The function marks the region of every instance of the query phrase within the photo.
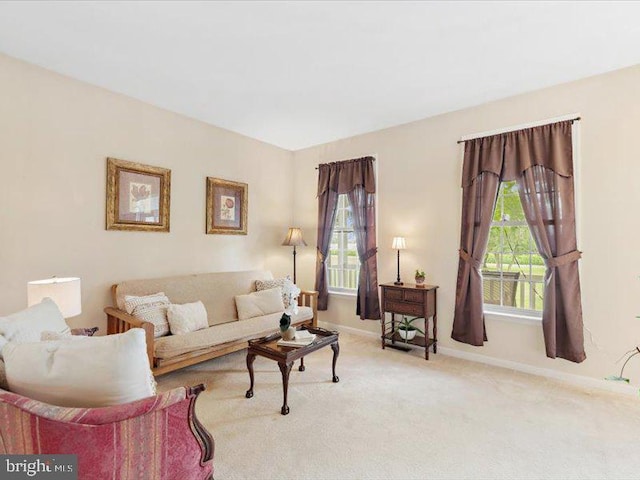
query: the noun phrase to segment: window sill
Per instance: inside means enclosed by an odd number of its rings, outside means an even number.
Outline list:
[[[354,297],[358,296],[356,291],[349,292],[351,291],[333,291],[329,290],[329,295],[333,296],[350,297]]]
[[[512,312],[507,312],[492,310],[485,309],[484,313],[487,318],[491,320],[496,320],[529,325],[538,325],[542,322],[542,317],[514,313]]]

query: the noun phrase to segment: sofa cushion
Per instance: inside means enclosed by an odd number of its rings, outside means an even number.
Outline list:
[[[168,359],[186,353],[197,353],[201,350],[206,350],[213,346],[235,341],[245,341],[279,331],[279,321],[283,311],[272,314],[241,321],[214,326],[198,331],[178,336],[167,336],[154,340],[154,354],[155,358]],[[297,315],[292,316],[292,324],[294,325],[313,318],[313,310],[309,307],[301,306]]]
[[[253,270],[255,271],[231,272],[222,272],[179,276],[155,279],[126,281],[117,285],[115,291],[116,306],[124,311],[124,295],[146,295],[161,291],[165,293],[173,303],[181,304],[202,301],[207,311],[209,325],[215,325],[232,321],[238,319],[234,299],[235,295],[245,294],[255,291],[254,286],[256,280],[266,280],[274,278],[269,271]]]
[[[32,306],[19,312],[4,317],[0,317],[0,358],[3,358],[3,351],[7,342],[20,343],[40,341],[42,332],[47,331],[54,331],[65,334],[71,332],[58,307],[52,299],[48,298],[44,298],[41,303]]]
[[[11,391],[30,398],[54,405],[69,407],[98,407],[126,403],[155,395],[155,382],[152,375],[146,350],[145,332],[141,329],[135,328],[124,333],[97,337],[70,337],[74,340],[67,340],[17,344],[10,342],[5,346],[5,361],[7,381]]]
[[[247,294],[234,296],[238,313],[239,321],[284,311],[285,309],[282,298],[282,289],[279,287]]]
[[[207,317],[207,313],[202,301],[180,305],[178,304],[172,304],[168,307],[167,314],[171,332],[172,335],[181,335],[206,328],[208,328]]]

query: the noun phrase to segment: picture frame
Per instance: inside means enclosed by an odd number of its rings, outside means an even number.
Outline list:
[[[247,235],[248,225],[248,184],[211,177],[207,177],[206,182],[206,234],[226,234]]]
[[[163,168],[108,157],[107,162],[106,217],[106,230],[113,230],[159,232],[170,232],[170,204],[171,170]]]

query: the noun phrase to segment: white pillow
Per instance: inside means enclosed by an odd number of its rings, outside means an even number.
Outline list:
[[[206,309],[201,301],[184,304],[170,304],[167,310],[167,316],[172,335],[182,335],[191,332],[203,329],[208,327],[208,318]]]
[[[244,320],[273,313],[284,311],[285,308],[283,302],[281,288],[277,287],[248,294],[235,296],[235,300],[238,313],[239,320]]]
[[[5,347],[5,358],[6,376],[10,390],[24,396],[54,405],[69,407],[99,407],[126,403],[155,395],[155,385],[146,350],[145,332],[137,327],[124,333],[97,337],[75,337],[73,341],[66,340],[17,344],[9,342]]]
[[[3,358],[3,352],[7,342],[17,343],[34,342],[39,342],[43,331],[54,331],[63,334],[70,333],[70,330],[58,307],[52,299],[48,298],[44,298],[41,303],[32,306],[24,310],[5,317],[0,317],[0,358]]]
[[[51,341],[70,340],[76,337],[71,334],[71,332],[63,334],[53,331],[45,331],[41,333],[40,341]]]
[[[124,305],[126,312],[145,322],[149,322],[154,324],[154,337],[157,338],[169,334],[170,329],[167,317],[167,308],[170,303],[169,298],[162,292],[145,296],[134,296],[126,295],[124,298]]]

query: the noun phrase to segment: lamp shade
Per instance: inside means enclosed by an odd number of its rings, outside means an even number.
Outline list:
[[[60,278],[55,277],[48,279],[28,282],[27,286],[28,306],[40,303],[44,297],[51,298],[56,304],[60,310],[64,318],[69,318],[81,314],[81,279],[76,277]]]
[[[282,244],[284,246],[308,246],[303,238],[301,229],[297,227],[290,227],[286,237]]]
[[[393,237],[392,249],[401,250],[402,250],[406,249],[406,245],[405,238],[403,237]]]

